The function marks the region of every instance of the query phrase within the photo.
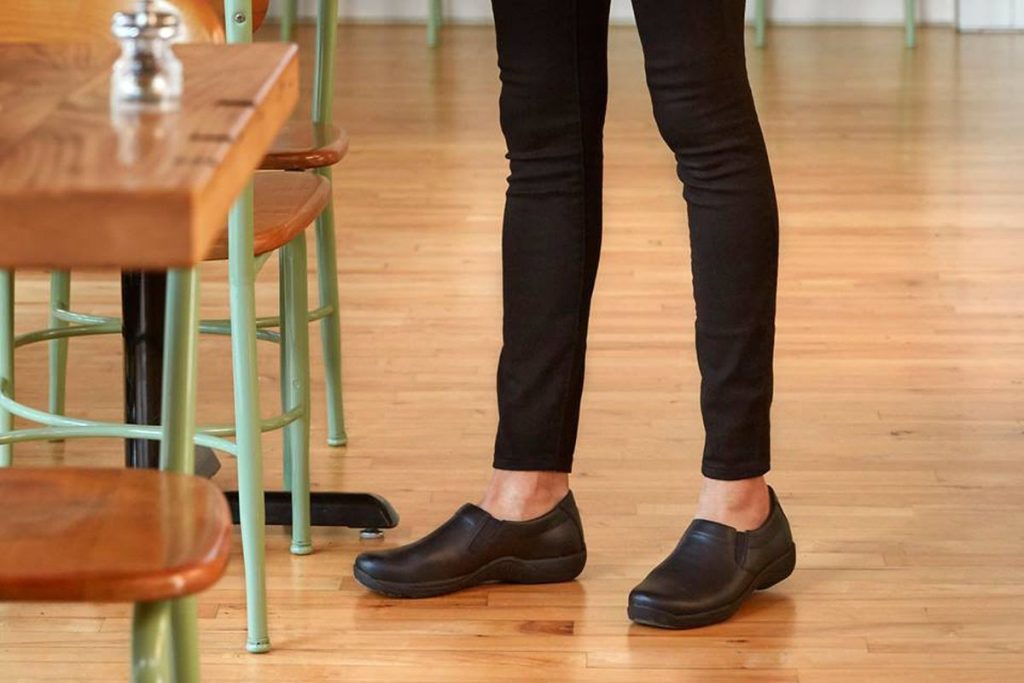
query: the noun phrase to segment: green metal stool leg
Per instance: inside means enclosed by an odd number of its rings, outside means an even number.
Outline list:
[[[165,316],[162,409],[161,415],[162,437],[160,452],[161,469],[181,473],[194,474],[194,449],[196,390],[196,353],[198,329],[198,276],[195,269],[173,270],[168,273]]]
[[[905,0],[905,44],[907,48],[912,48],[916,47],[917,7],[917,0]]]
[[[280,250],[281,330],[282,376],[284,412],[300,407],[302,416],[284,427],[285,461],[290,470],[286,475],[290,483],[292,506],[292,534],[291,553],[303,556],[312,552],[310,524],[309,414],[310,410],[309,372],[308,309],[306,241],[304,232]]]
[[[762,49],[765,45],[766,35],[767,13],[766,0],[756,0],[755,11],[755,46]]]
[[[327,402],[328,432],[328,444],[332,446],[344,446],[347,442],[347,435],[345,426],[342,381],[341,337],[340,328],[340,306],[338,290],[337,260],[333,200],[318,217],[316,223],[318,290],[319,304],[328,308],[331,312],[320,321]],[[332,172],[329,167],[316,171],[332,182]]]
[[[439,45],[440,31],[443,21],[443,13],[442,0],[429,0],[429,11],[427,33],[427,42],[429,47],[433,48]]]
[[[321,338],[323,347],[328,423],[328,445],[341,446],[347,443],[342,394],[340,323],[340,310],[338,298],[337,265],[333,200],[319,216],[316,223],[318,286],[319,304],[329,309],[329,314],[321,320]],[[316,56],[314,67],[314,86],[312,108],[312,118],[315,123],[331,123],[333,116],[333,78],[337,27],[337,2],[333,0],[319,0],[317,14]],[[321,168],[316,171],[333,185],[331,168]]]
[[[62,338],[49,341],[49,412],[54,414],[63,415],[65,411],[65,394],[67,363],[68,338]],[[55,271],[51,273],[49,327],[54,328],[66,327],[67,323],[57,318],[54,312],[57,308],[68,310],[70,302],[70,273],[66,271]]]
[[[281,12],[280,25],[280,37],[282,42],[293,42],[295,28],[297,21],[297,0],[283,0]]]
[[[0,270],[0,387],[5,387],[9,396],[14,396],[14,270]],[[12,415],[0,406],[0,433],[12,431],[13,423]],[[9,467],[12,463],[12,444],[0,445],[0,467]]]
[[[279,341],[278,345],[279,357],[279,390],[280,406],[282,414],[287,413],[291,405],[290,399],[291,393],[291,381],[289,359],[289,347],[287,339],[289,319],[286,314],[287,308],[287,298],[286,283],[288,276],[287,256],[283,247],[277,251],[279,266]],[[282,484],[285,491],[292,491],[292,451],[290,441],[286,430],[282,430]]]
[[[267,652],[270,646],[267,626],[265,564],[265,512],[256,344],[253,243],[253,189],[251,181],[232,208],[229,218],[229,271],[231,335],[238,456],[237,460],[240,516],[246,587],[248,632],[247,649],[254,653]]]
[[[198,276],[195,269],[170,271],[168,277],[164,348],[162,414],[161,469],[194,475],[194,454],[193,439],[195,431],[196,377],[197,370],[196,355],[199,316],[198,311]],[[193,596],[174,600],[170,608],[172,635],[174,679],[178,683],[199,681],[199,656],[196,601]]]
[[[175,600],[171,607],[171,614],[174,678],[177,683],[198,683],[200,676],[200,671],[197,600],[193,595]]]
[[[145,603],[137,603],[134,607],[132,626],[132,682],[137,683],[168,683],[173,680],[170,645],[171,607],[170,600]]]
[[[251,181],[232,207],[229,217],[229,265],[230,317],[235,406],[239,504],[246,588],[248,635],[246,649],[254,653],[267,652],[270,648],[267,624],[265,563],[265,513],[257,364],[254,285],[255,273],[253,238],[253,186]],[[227,23],[227,38],[230,43],[252,43],[251,0],[225,0],[225,16],[238,18]]]

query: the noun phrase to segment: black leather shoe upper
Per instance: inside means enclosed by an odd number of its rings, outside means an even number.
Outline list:
[[[720,610],[730,614],[729,606],[737,606],[755,588],[765,587],[759,583],[779,581],[780,562],[783,579],[793,567],[784,564],[795,550],[789,524],[774,492],[770,488],[771,508],[768,519],[758,529],[742,532],[721,523],[699,519],[693,520],[673,552],[646,577],[629,595],[630,609],[641,608],[680,616],[707,614]]]
[[[471,574],[494,560],[507,557],[522,560],[542,560],[576,555],[586,551],[578,509],[571,492],[552,511],[536,519],[520,522],[498,520],[476,505],[466,503],[444,524],[420,540],[398,548],[360,554],[355,561],[355,568],[378,581],[400,584],[413,584],[441,581]]]

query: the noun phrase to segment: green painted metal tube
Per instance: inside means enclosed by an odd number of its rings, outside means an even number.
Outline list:
[[[132,624],[132,682],[137,683],[167,683],[174,679],[171,664],[171,601],[166,601],[135,603]]]
[[[278,308],[282,324],[280,330],[281,342],[279,346],[279,397],[282,414],[296,405],[290,399],[290,387],[292,379],[290,375],[289,354],[290,347],[294,342],[294,336],[289,328],[291,317],[286,314],[289,303],[288,281],[291,276],[289,269],[289,258],[286,246],[278,250],[279,272],[279,284],[278,288],[279,300]],[[282,484],[285,491],[292,491],[291,475],[292,471],[292,451],[290,441],[287,433],[282,433],[283,446],[282,451]]]
[[[270,644],[267,623],[265,557],[265,521],[263,471],[257,367],[254,284],[255,270],[253,256],[253,185],[250,181],[229,212],[228,230],[229,240],[228,257],[232,358],[237,435],[239,504],[246,590],[248,634],[246,648],[250,653],[269,652]],[[252,41],[251,0],[224,0],[228,43],[248,43]]]
[[[120,425],[110,426],[102,424],[70,427],[48,427],[17,430],[0,434],[0,445],[34,441],[48,441],[83,438],[136,439],[161,440],[161,426],[130,426]],[[220,438],[197,434],[194,443],[222,452],[237,458],[236,446],[231,442]]]
[[[284,445],[286,477],[292,492],[292,532],[291,553],[299,555],[311,554],[312,550],[310,522],[309,415],[310,393],[309,383],[308,296],[306,239],[305,234],[299,234],[281,250],[280,297],[282,320],[282,397],[284,411],[300,409],[302,417],[284,427]]]
[[[317,262],[319,307],[328,311],[321,321],[328,422],[328,445],[339,446],[347,443],[342,396],[340,321],[337,282],[337,262],[333,204],[332,200],[316,220]],[[312,112],[314,122],[331,123],[333,116],[334,65],[337,28],[337,3],[333,0],[318,0],[316,51]],[[317,173],[332,183],[332,170],[328,167],[317,169]]]
[[[283,0],[281,7],[280,28],[280,39],[284,42],[292,42],[297,21],[297,0]]]
[[[230,319],[207,319],[200,322],[200,331],[215,334],[230,334]],[[262,316],[256,318],[255,324],[258,329],[269,328],[278,328],[281,324],[281,316]],[[312,322],[328,316],[333,312],[330,306],[324,305],[308,311],[308,319]]]
[[[248,635],[246,647],[252,653],[268,652],[270,645],[267,623],[265,564],[265,520],[263,474],[258,386],[255,318],[253,246],[253,187],[251,181],[231,210],[229,217],[229,283],[232,333],[231,337],[234,384],[239,501],[246,588]]]
[[[120,317],[102,316],[81,313],[65,309],[55,309],[53,312],[54,317],[64,322],[83,325],[108,324],[114,323],[121,324]]]
[[[917,0],[905,0],[905,44],[907,48],[916,48],[917,40],[916,34],[917,30]]]
[[[67,338],[55,338],[49,342],[48,371],[49,389],[48,393],[49,407],[50,412],[56,414],[63,414],[65,410],[65,396],[68,344]],[[66,271],[53,271],[50,277],[50,307],[49,324],[51,328],[63,327],[68,324],[57,315],[57,310],[68,308],[70,300],[70,273]]]
[[[443,23],[443,11],[442,0],[428,0],[427,43],[429,47],[434,48],[438,46],[440,41],[440,30]]]
[[[175,683],[197,683],[200,679],[200,653],[198,629],[198,617],[197,600],[193,595],[173,600],[171,607],[172,641]]]
[[[121,323],[119,322],[84,325],[70,325],[62,327],[49,328],[26,333],[15,338],[15,347],[17,348],[35,343],[57,339],[66,339],[74,337],[103,335],[108,334],[119,334],[121,330]]]
[[[99,316],[68,311],[57,311],[55,316],[66,322],[74,323],[74,327],[81,327],[104,326],[104,331],[90,334],[109,333],[113,331],[120,332],[121,318],[106,316]],[[200,333],[222,334],[226,335],[230,334],[230,319],[202,319],[200,323]],[[256,317],[256,327],[260,329],[271,328],[276,328],[280,326],[280,315]],[[308,317],[311,322],[319,320],[329,315],[333,312],[329,306],[319,306],[309,311]],[[53,337],[47,335],[31,341],[44,341]],[[269,341],[278,341],[277,335]],[[48,328],[47,331],[56,330],[61,328]],[[20,335],[19,340],[30,335]],[[17,346],[24,345],[18,341]]]
[[[328,431],[327,436],[328,444],[336,447],[345,445],[347,441],[344,413],[342,382],[342,359],[336,246],[333,202],[330,202],[316,220],[318,292],[320,308],[328,309],[332,312],[321,320],[321,335],[327,404]],[[328,167],[316,171],[332,183],[332,169]]]
[[[224,0],[225,31],[228,43],[247,43],[252,42],[253,27],[252,22],[252,5],[251,0]],[[253,258],[250,253],[249,259]]]
[[[767,13],[766,0],[756,0],[755,11],[755,43],[756,47],[761,48],[765,47],[766,37]]]
[[[265,253],[254,257],[254,272],[258,274],[260,272],[272,255],[272,252],[267,252]]]
[[[194,475],[194,453],[196,386],[196,355],[198,320],[198,276],[195,268],[168,271],[164,339],[164,357],[162,381],[162,401],[161,424],[164,436],[161,441],[160,458],[162,470]]]
[[[200,321],[200,333],[224,336],[231,336],[230,321],[221,321]],[[265,329],[257,329],[256,334],[257,341],[267,341],[273,343],[280,343],[280,335],[277,331]]]
[[[10,396],[6,381],[1,381],[0,386],[0,410],[5,410],[15,416],[62,431],[63,436],[49,432],[38,434],[44,430],[19,430],[0,435],[0,443],[17,443],[23,441],[32,441],[54,437],[65,438],[120,438],[162,440],[162,428],[158,425],[133,425],[99,421],[56,415],[20,404]],[[216,434],[200,433],[195,434],[194,440],[195,444],[208,447],[235,456],[237,446],[231,441],[221,438]],[[290,415],[270,417],[268,429],[279,429],[278,421],[295,419]]]
[[[321,305],[316,308],[309,311],[308,316],[309,321],[313,322],[327,317],[336,312],[336,309],[329,305]]]
[[[317,29],[315,47],[314,79],[312,115],[314,123],[330,124],[333,118],[333,97],[335,56],[337,25],[337,0],[318,0],[317,11]]]
[[[302,412],[300,408],[296,408],[271,417],[261,419],[260,424],[260,432],[266,432],[275,431],[303,417]],[[206,425],[198,428],[199,434],[221,437],[233,436],[236,432],[236,427],[234,423],[230,424]]]
[[[7,390],[13,395],[14,387],[14,271],[0,268],[0,390]],[[0,405],[0,437],[10,432],[14,426],[11,411]],[[13,448],[10,443],[0,444],[0,467],[8,467],[12,464]]]

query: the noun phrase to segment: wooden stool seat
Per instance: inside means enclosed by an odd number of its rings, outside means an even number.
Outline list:
[[[214,584],[223,573],[228,560],[231,523],[230,513],[224,495],[209,481],[186,475],[139,469],[11,468],[0,470],[0,498],[5,506],[0,522],[0,601],[141,602],[169,599],[194,594]]]
[[[339,162],[348,151],[349,139],[346,132],[332,125],[292,120],[284,125],[261,163],[261,169],[270,170],[306,170],[331,166]]]
[[[279,249],[305,230],[320,214],[331,198],[330,183],[320,176],[308,173],[259,172],[254,175],[254,255],[258,256]],[[226,228],[207,256],[205,261],[226,260],[228,256],[228,233]]]

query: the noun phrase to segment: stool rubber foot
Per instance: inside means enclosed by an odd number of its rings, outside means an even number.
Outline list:
[[[270,648],[270,642],[268,638],[252,640],[254,639],[247,640],[246,649],[249,653],[260,654],[269,652]]]

